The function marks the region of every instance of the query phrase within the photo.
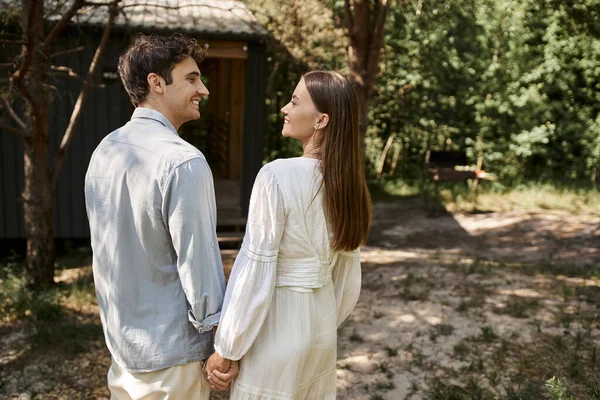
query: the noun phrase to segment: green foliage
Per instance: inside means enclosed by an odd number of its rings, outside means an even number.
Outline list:
[[[398,179],[413,187],[425,176],[423,161],[427,150],[466,150],[471,164],[495,174],[502,185],[510,187],[531,179],[540,182],[573,181],[596,185],[600,159],[600,13],[597,0],[576,0],[569,2],[554,0],[435,0],[422,3],[418,11],[416,2],[391,1],[379,74],[369,115],[370,121],[365,144],[369,180],[390,182]],[[317,68],[345,70],[347,41],[344,30],[339,28],[343,12],[343,2],[310,0],[305,2],[286,0],[276,6],[274,0],[246,1],[271,33],[269,48],[267,159],[298,154],[299,144],[281,138],[281,108],[286,102],[302,72]]]
[[[553,377],[546,382],[546,387],[553,397],[554,400],[576,400],[571,396],[569,394],[565,384],[555,377]]]
[[[11,319],[17,315],[24,315],[26,310],[25,303],[26,293],[25,282],[21,274],[17,273],[18,263],[10,262],[1,265],[0,275],[0,318],[3,322]]]
[[[276,158],[301,155],[301,144],[296,140],[282,138],[283,115],[279,110],[289,102],[295,87],[303,73],[314,69],[341,70],[345,67],[345,58],[346,40],[343,30],[335,27],[332,10],[320,0],[308,0],[300,2],[295,0],[245,0],[246,4],[266,27],[270,34],[267,44],[267,64],[268,72],[267,79],[266,102],[267,115],[266,126],[265,161],[270,161]]]
[[[49,288],[42,291],[36,291],[28,289],[26,283],[27,281],[21,265],[15,262],[10,262],[0,265],[0,321],[9,321],[13,319],[25,319],[32,318],[38,321],[47,322],[59,319],[62,315],[63,311],[60,304],[62,294],[58,288]]]
[[[566,5],[546,0],[466,0],[450,2],[441,1],[424,2],[420,15],[401,2],[391,9],[387,28],[386,45],[374,104],[371,111],[371,127],[367,143],[370,164],[376,166],[386,138],[395,133],[394,144],[400,148],[400,164],[394,172],[392,156],[386,157],[386,167],[391,174],[416,178],[426,150],[466,149],[473,165],[480,163],[485,169],[497,174],[506,186],[527,179],[595,180],[600,159],[598,119],[600,115],[600,41],[597,31],[598,12],[592,1],[576,1]]]
[[[3,4],[3,9],[0,13],[0,35],[5,36],[12,36],[18,38],[19,36],[14,32],[21,32],[20,24],[21,4],[18,2],[10,2],[7,4]]]

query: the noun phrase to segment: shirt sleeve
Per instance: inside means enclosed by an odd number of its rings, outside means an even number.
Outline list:
[[[215,350],[225,359],[238,360],[245,355],[255,340],[266,318],[274,291],[278,251],[285,224],[285,214],[282,195],[274,176],[267,167],[263,167],[256,179],[252,192],[244,241],[239,254],[235,261],[227,288],[220,322],[215,339]]]
[[[361,274],[360,253],[358,249],[352,252],[340,252],[336,263],[333,269],[332,276],[337,307],[337,322],[338,326],[346,319],[354,308],[358,300],[361,287]]]
[[[224,273],[216,233],[216,206],[212,173],[205,159],[198,157],[181,164],[174,170],[168,183],[163,210],[177,258],[177,267],[182,286],[188,303],[188,319],[199,332],[206,332],[218,324],[225,290]]]

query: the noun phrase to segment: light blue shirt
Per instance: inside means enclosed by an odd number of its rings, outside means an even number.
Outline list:
[[[207,358],[213,351],[212,327],[218,324],[225,290],[224,276],[216,234],[216,208],[212,173],[203,154],[180,137],[170,122],[159,112],[145,108],[137,108],[129,122],[104,138],[93,153],[85,179],[85,193],[87,213],[90,225],[94,277],[102,324],[107,345],[115,362],[130,372],[152,371]]]

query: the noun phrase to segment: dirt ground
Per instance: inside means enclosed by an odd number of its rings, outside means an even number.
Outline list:
[[[549,211],[518,211],[472,214],[444,214],[435,218],[427,217],[417,201],[375,203],[372,233],[368,245],[362,249],[363,273],[362,293],[357,307],[339,331],[338,354],[338,399],[390,399],[545,399],[544,382],[554,376],[561,378],[579,399],[600,399],[599,351],[600,333],[600,218]],[[64,338],[40,334],[42,328],[23,322],[0,325],[0,399],[108,399],[105,377],[110,360],[101,335],[94,299],[83,299],[69,309]],[[89,273],[89,267],[64,270],[60,279],[66,282]],[[229,266],[236,252],[224,251],[225,264]],[[228,399],[227,394],[215,394],[212,399]]]
[[[375,206],[373,231],[369,245],[362,250],[363,282],[361,298],[355,310],[340,332],[338,372],[339,399],[393,399],[542,398],[536,387],[553,376],[570,376],[572,365],[579,362],[582,370],[596,368],[589,363],[589,353],[596,354],[600,330],[600,283],[598,279],[600,263],[600,218],[553,212],[526,212],[518,211],[484,214],[448,214],[435,218],[427,218],[422,211],[410,204],[379,203]],[[589,351],[572,352],[560,360],[554,357],[556,349],[542,348],[547,340],[580,335],[587,335]],[[600,398],[588,395],[587,387],[574,389],[580,398]],[[595,372],[588,382],[600,383]],[[569,353],[568,344],[562,351]]]

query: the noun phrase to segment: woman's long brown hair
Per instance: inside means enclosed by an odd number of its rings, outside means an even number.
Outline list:
[[[322,176],[323,203],[328,225],[333,234],[330,245],[334,251],[352,251],[367,241],[371,219],[371,201],[366,182],[363,151],[360,141],[359,118],[359,108],[356,93],[348,80],[336,72],[326,71],[312,71],[303,76],[308,91],[319,112],[328,114],[329,122],[316,144],[320,147]]]

